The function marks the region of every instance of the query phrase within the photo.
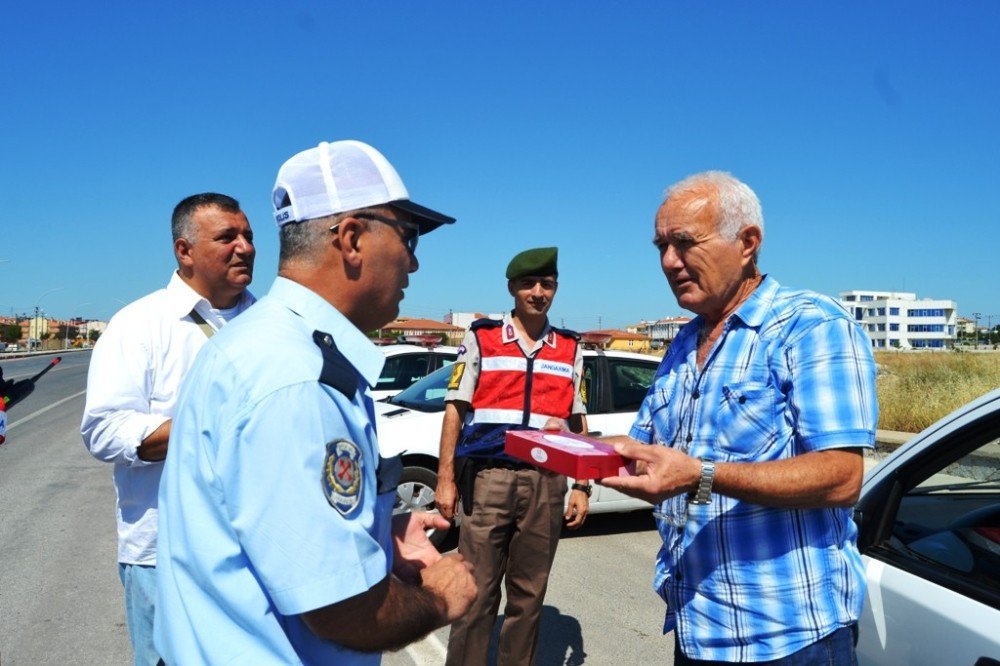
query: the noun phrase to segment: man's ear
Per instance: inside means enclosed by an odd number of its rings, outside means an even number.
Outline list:
[[[174,241],[174,252],[179,265],[182,267],[190,267],[193,263],[193,259],[191,256],[191,248],[194,245],[184,238],[179,238]]]
[[[745,260],[752,260],[758,255],[762,241],[762,233],[759,227],[751,225],[744,228],[739,232],[739,238],[741,245],[741,254]]]
[[[360,265],[364,248],[363,235],[368,229],[363,220],[353,217],[348,217],[341,220],[332,241],[339,249],[345,263],[354,266]]]
[[[512,297],[516,296],[516,285],[514,280],[509,279],[507,283],[508,292]]]

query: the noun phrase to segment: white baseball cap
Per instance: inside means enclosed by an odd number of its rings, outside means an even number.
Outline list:
[[[276,223],[280,226],[378,205],[389,204],[409,213],[420,229],[419,234],[428,233],[443,224],[453,223],[456,219],[411,202],[407,190],[395,169],[379,151],[363,142],[352,140],[343,140],[330,143],[322,142],[317,147],[300,152],[285,162],[279,170],[272,195]]]

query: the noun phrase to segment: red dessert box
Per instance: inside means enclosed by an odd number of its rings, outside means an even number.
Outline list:
[[[594,439],[568,432],[521,430],[507,432],[505,440],[505,453],[539,467],[580,480],[601,478],[626,474],[623,468],[624,462],[620,455],[615,452],[612,446]]]

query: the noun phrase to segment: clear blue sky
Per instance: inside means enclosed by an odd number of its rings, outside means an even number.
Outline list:
[[[258,237],[254,292],[265,294],[276,271],[277,238],[268,198],[277,169],[286,158],[323,140],[357,138],[378,147],[397,167],[415,200],[458,217],[459,222],[423,238],[402,314],[439,319],[449,310],[499,311],[510,306],[502,273],[511,255],[530,246],[560,246],[560,289],[551,317],[581,331],[682,313],[665,284],[651,240],[652,220],[665,186],[696,170],[725,169],[750,184],[762,199],[766,223],[762,268],[783,283],[833,295],[848,289],[898,290],[957,301],[962,316],[977,311],[1000,321],[996,258],[1000,242],[1000,3],[638,2],[273,2],[70,3],[6,3],[0,51],[0,313],[28,312],[38,305],[50,316],[108,318],[120,305],[166,284],[173,266],[168,217],[177,200],[197,191],[217,190],[240,198]]]

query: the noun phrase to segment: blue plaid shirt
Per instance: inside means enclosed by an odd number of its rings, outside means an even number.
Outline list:
[[[700,316],[682,329],[665,356],[629,435],[643,443],[678,447],[699,458],[727,462],[759,462],[785,459],[815,450],[873,446],[877,417],[874,362],[868,339],[840,305],[823,295],[783,287],[767,276],[751,296],[730,316],[700,372],[696,360]],[[764,661],[784,657],[859,619],[863,601],[864,577],[850,508],[787,509],[771,508],[713,493],[709,505],[688,505],[682,496],[665,502],[656,511],[663,544],[657,559],[654,587],[668,604],[664,632],[676,629],[678,643],[688,657],[701,660]],[[686,512],[686,519],[676,521],[676,512]]]

